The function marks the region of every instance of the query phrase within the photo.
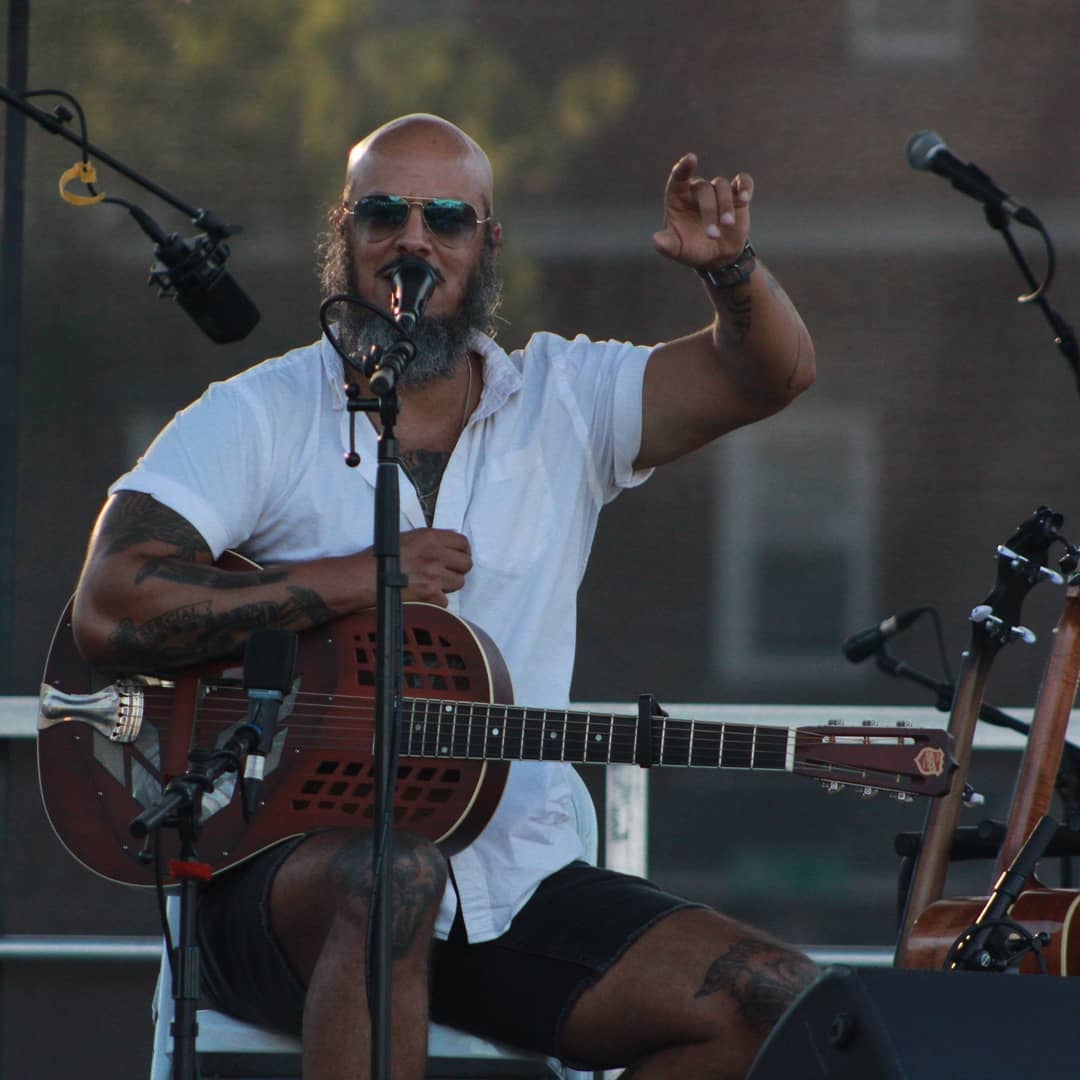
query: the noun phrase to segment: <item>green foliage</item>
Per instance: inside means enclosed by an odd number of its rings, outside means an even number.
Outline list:
[[[636,91],[632,74],[616,59],[600,57],[574,67],[553,57],[542,79],[525,77],[514,56],[471,18],[405,19],[388,0],[179,0],[98,0],[73,10],[64,0],[36,0],[31,20],[31,85],[60,87],[76,95],[86,110],[91,141],[195,207],[206,207],[245,228],[235,250],[286,268],[294,281],[311,282],[313,238],[324,225],[324,211],[339,196],[348,148],[375,126],[408,112],[434,112],[459,125],[486,147],[496,174],[496,207],[509,218],[502,257],[507,344],[519,342],[529,328],[546,321],[538,269],[518,245],[507,205],[519,197],[535,199],[553,192],[587,143],[629,107]],[[167,227],[184,231],[184,223],[106,168],[99,168],[100,189],[141,203]],[[87,211],[124,229],[116,207]]]
[[[621,63],[604,57],[565,72],[553,65],[548,85],[524,81],[512,57],[465,19],[397,22],[390,5],[373,0],[252,0],[121,3],[110,0],[72,21],[48,12],[35,24],[37,41],[49,41],[48,60],[64,59],[67,75],[52,70],[48,78],[79,96],[90,115],[91,139],[158,170],[165,165],[178,182],[207,172],[220,184],[246,179],[262,198],[290,202],[298,198],[328,202],[340,185],[347,148],[369,130],[392,117],[415,111],[435,112],[462,126],[489,150],[501,193],[549,191],[578,147],[628,108],[635,91],[633,77]],[[56,48],[66,35],[70,47]]]

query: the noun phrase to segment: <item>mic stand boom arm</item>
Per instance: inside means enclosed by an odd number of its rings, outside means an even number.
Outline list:
[[[59,136],[76,146],[85,154],[93,157],[189,217],[197,227],[203,229],[214,238],[222,239],[234,233],[237,229],[226,225],[211,211],[195,208],[90,142],[84,137],[75,134],[65,126],[65,120],[31,104],[21,95],[0,84],[0,99],[30,117],[48,132]]]
[[[1040,232],[1047,247],[1048,269],[1043,283],[1038,285],[1009,227],[1009,217],[1001,206],[987,205],[984,209],[986,219],[990,227],[1001,233],[1022,275],[1032,291],[1018,298],[1021,304],[1035,303],[1043,313],[1054,334],[1054,342],[1070,366],[1080,392],[1080,350],[1073,327],[1047,302],[1046,292],[1053,273],[1054,263],[1054,250],[1049,235],[1036,217],[1034,226]]]

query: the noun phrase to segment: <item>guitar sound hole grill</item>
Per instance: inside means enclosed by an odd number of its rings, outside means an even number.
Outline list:
[[[470,697],[475,688],[479,700],[486,698],[487,686],[474,686],[465,657],[455,643],[440,635],[436,637],[421,627],[406,627],[404,634],[403,677],[405,686],[412,696],[420,697],[429,696],[437,697],[451,689],[464,697]],[[375,633],[355,637],[352,650],[355,663],[354,677],[357,687],[370,688],[376,686],[376,662]]]
[[[294,813],[309,815],[343,813],[369,820],[373,817],[374,789],[371,783],[354,781],[358,775],[372,776],[373,768],[371,761],[345,760],[316,760],[311,763],[307,775],[298,774],[295,779],[296,787],[290,803]],[[454,800],[455,788],[463,780],[459,767],[442,768],[428,764],[400,763],[397,776],[394,815],[396,825],[408,827],[417,824],[434,813],[434,808]]]

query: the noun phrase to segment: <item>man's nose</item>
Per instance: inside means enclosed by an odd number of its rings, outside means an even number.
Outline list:
[[[423,217],[422,207],[414,204],[409,206],[409,213],[397,239],[397,245],[401,250],[410,252],[430,250],[431,246],[431,236]]]

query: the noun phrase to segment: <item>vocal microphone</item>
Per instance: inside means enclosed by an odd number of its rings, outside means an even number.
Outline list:
[[[881,648],[887,640],[908,627],[928,609],[924,607],[916,607],[889,617],[878,624],[855,633],[845,640],[842,647],[843,654],[852,663],[862,662]]]
[[[392,286],[391,313],[396,323],[406,334],[411,335],[420,319],[425,305],[437,281],[436,271],[425,261],[417,256],[407,255],[399,260],[393,269],[391,277]]]
[[[132,216],[147,235],[155,241],[154,253],[156,260],[150,271],[148,284],[159,286],[159,297],[175,300],[213,341],[220,344],[240,340],[248,334],[260,319],[259,311],[223,267],[230,252],[222,238],[240,230],[234,226],[220,226],[214,236],[203,233],[190,242],[175,233],[168,233],[139,205],[132,204],[127,207]]]
[[[987,174],[972,163],[964,163],[949,151],[941,137],[933,131],[921,131],[911,136],[907,144],[906,153],[909,164],[915,169],[932,171],[949,180],[956,189],[992,208],[999,208],[1024,225],[1039,228],[1041,224],[1034,213],[1014,200],[1009,194],[998,187]]]
[[[242,780],[242,806],[245,820],[250,820],[256,811],[265,771],[266,758],[271,748],[281,705],[292,684],[299,638],[294,632],[278,629],[262,629],[252,633],[245,647],[243,671],[243,685],[247,691],[248,709],[246,721],[237,731],[238,736],[248,736],[248,747]]]
[[[150,272],[149,283],[158,285],[161,298],[174,298],[202,330],[216,343],[227,343],[243,339],[260,320],[258,309],[224,268],[229,248],[203,234],[190,243],[176,234],[171,234],[155,247],[156,261]]]

